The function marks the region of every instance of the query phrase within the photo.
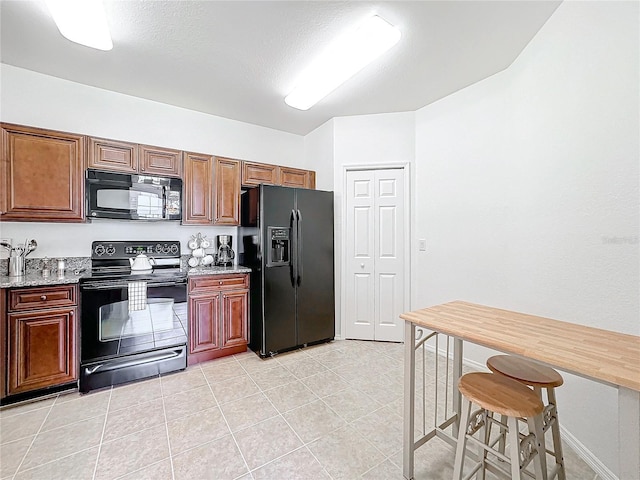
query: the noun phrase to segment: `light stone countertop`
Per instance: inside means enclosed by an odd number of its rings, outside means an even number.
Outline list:
[[[15,288],[28,287],[49,286],[67,284],[77,284],[82,276],[82,274],[76,275],[70,272],[61,277],[57,276],[55,273],[47,277],[43,277],[40,272],[31,272],[19,277],[13,277],[5,275],[0,275],[0,288]]]
[[[188,275],[190,277],[194,276],[211,275],[236,274],[240,274],[251,273],[251,268],[240,265],[235,265],[226,267],[220,266],[200,266],[192,268],[189,268]]]
[[[18,288],[29,287],[50,286],[66,284],[77,284],[82,277],[83,273],[76,275],[71,271],[67,271],[63,277],[59,277],[55,272],[48,277],[43,277],[39,271],[31,271],[20,277],[11,277],[7,275],[0,275],[0,288]],[[188,269],[188,276],[220,275],[227,274],[242,274],[251,273],[251,269],[240,265],[235,265],[226,267],[216,266],[202,266]]]

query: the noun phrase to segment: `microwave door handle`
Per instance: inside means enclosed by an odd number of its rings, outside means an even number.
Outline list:
[[[163,184],[162,189],[162,218],[167,219],[168,203],[168,199],[167,190],[169,187]]]

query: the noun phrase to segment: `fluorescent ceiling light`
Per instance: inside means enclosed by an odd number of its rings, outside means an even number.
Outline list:
[[[311,65],[303,74],[294,90],[285,98],[285,102],[291,107],[302,110],[308,109],[393,46],[399,41],[401,34],[399,30],[378,16],[373,16],[360,25],[357,29],[336,40]]]
[[[111,50],[113,45],[107,23],[103,5],[101,0],[46,0],[47,5],[60,32],[64,37],[74,42],[93,48],[103,50]]]

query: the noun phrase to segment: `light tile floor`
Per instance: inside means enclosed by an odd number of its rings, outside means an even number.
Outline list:
[[[0,410],[0,479],[68,479],[241,480],[352,479],[402,479],[403,346],[399,344],[351,341],[336,341],[263,360],[250,352],[190,367],[186,371],[84,395],[72,393]],[[440,440],[433,440],[416,451],[416,479],[451,479],[454,449]],[[565,445],[568,480],[593,480],[598,476]],[[426,372],[425,391],[433,386],[433,372]]]

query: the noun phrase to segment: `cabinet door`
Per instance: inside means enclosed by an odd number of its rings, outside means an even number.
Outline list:
[[[278,171],[278,167],[275,165],[255,163],[244,161],[246,162],[242,162],[242,185],[247,186],[256,186],[262,184],[279,185]]]
[[[183,200],[184,206],[182,223],[186,225],[211,224],[212,220],[212,166],[213,160],[212,156],[186,152],[183,154],[184,176],[184,196]]]
[[[220,297],[219,293],[209,295],[197,296],[189,296],[189,330],[190,344],[189,353],[192,354],[219,348],[219,333]]]
[[[83,221],[84,192],[84,160],[85,138],[79,135],[7,124],[2,124],[3,146],[0,176],[0,194],[3,198],[0,205],[3,220],[79,222]]]
[[[181,166],[181,151],[144,145],[140,145],[139,148],[140,173],[163,176],[180,177],[182,169]]]
[[[306,170],[298,169],[287,167],[279,167],[280,171],[280,184],[283,186],[287,186],[301,188],[311,188],[311,178],[310,171]]]
[[[137,145],[132,143],[122,142],[114,140],[95,138],[89,138],[88,157],[87,167],[103,170],[131,173],[136,173],[138,169],[138,162]]]
[[[248,290],[229,292],[223,294],[222,333],[222,348],[239,345],[243,345],[248,343],[247,329],[248,311]]]
[[[240,221],[240,203],[241,187],[240,183],[241,171],[241,162],[237,160],[219,157],[215,157],[215,209],[214,224],[219,225],[239,225]]]
[[[77,380],[76,363],[76,307],[62,309],[44,310],[20,313],[9,313],[8,318],[8,356],[9,360],[8,385],[8,394],[11,395],[51,386],[63,384]]]

